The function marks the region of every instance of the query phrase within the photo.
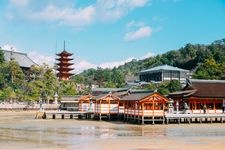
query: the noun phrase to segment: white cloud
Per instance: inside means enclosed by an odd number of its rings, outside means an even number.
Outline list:
[[[35,62],[40,65],[43,65],[43,63],[47,64],[51,67],[53,67],[55,62],[55,57],[53,56],[49,56],[41,54],[40,53],[36,51],[33,51],[28,53],[28,57],[29,57]]]
[[[53,5],[50,5],[40,12],[32,13],[34,14],[30,16],[32,20],[33,19],[37,19],[41,21],[52,22],[57,22],[60,24],[65,24],[78,27],[90,24],[93,20],[94,15],[95,13],[95,9],[93,6],[89,6],[84,8],[77,9],[67,8],[61,9],[63,8],[59,8]]]
[[[3,50],[14,51],[18,51],[18,50],[15,46],[10,44],[7,44],[1,47]]]
[[[110,68],[117,67],[131,61],[135,58],[133,57],[131,57],[123,61],[118,61],[110,62],[106,62],[99,65],[99,67],[104,68]]]
[[[144,59],[155,56],[157,54],[150,52],[147,53],[143,56],[139,59],[141,60]]]
[[[125,60],[120,61],[104,62],[106,63],[96,64],[92,63],[78,57],[74,58],[75,59],[71,62],[75,64],[71,67],[75,69],[72,72],[76,74],[83,72],[83,71],[91,68],[95,68],[100,67],[105,69],[106,68],[110,68],[110,69],[114,67],[119,67],[117,66],[123,65],[128,62],[130,62],[134,59],[140,60],[143,59],[150,57],[155,56],[155,54],[150,52],[148,52],[148,53],[141,57],[140,58],[130,57]],[[49,67],[54,67],[54,64],[58,62],[58,61],[55,60],[56,56],[54,55],[44,55],[36,51],[32,51],[28,53],[28,57],[29,57],[35,62],[40,65],[43,65],[44,63],[49,65]],[[16,47],[12,45],[8,44],[1,47],[5,50],[11,50],[11,46],[15,51],[18,51]]]
[[[142,7],[148,4],[149,0],[97,0],[96,7],[97,12],[98,10],[98,16],[101,20],[106,21],[113,21],[119,19],[124,16],[132,10],[139,7]]]
[[[74,58],[74,60],[75,61],[71,62],[75,64],[71,67],[74,68],[73,73],[78,74],[84,71],[85,70],[92,68],[96,69],[98,67],[105,68],[103,69],[108,68],[112,69],[113,67],[117,67],[133,60],[134,59],[136,58],[132,57],[125,59],[127,60],[117,61],[107,62],[99,64],[94,64],[92,63],[77,57],[78,58]],[[34,61],[40,65],[44,64],[43,63],[47,64],[51,67],[55,66],[54,65],[55,62],[56,64],[55,56],[51,56],[43,55],[35,51],[28,53],[28,56]],[[144,59],[150,57],[155,56],[155,54],[150,52],[137,59],[138,60]]]
[[[80,7],[75,5],[70,1],[62,1],[64,2],[58,0],[53,2],[49,0],[44,1],[42,5],[35,1],[23,0],[10,0],[8,10],[4,15],[10,19],[14,19],[14,18],[31,21],[39,21],[56,24],[73,26],[74,27],[82,27],[90,24],[95,21],[113,21],[117,20],[126,15],[131,11],[136,8],[146,6],[150,0],[98,0],[94,3],[86,6]],[[63,5],[58,5],[61,3]]]
[[[85,60],[80,60],[76,62],[72,67],[76,69],[73,71],[77,74],[78,73],[80,73],[84,71],[85,70],[92,68],[97,68],[97,65],[91,63]]]
[[[10,0],[10,2],[11,4],[16,6],[19,7],[24,7],[28,5],[29,1],[30,0]]]
[[[144,38],[149,37],[152,33],[152,28],[149,26],[144,26],[142,27],[141,27],[135,31],[130,31],[125,34],[124,39],[124,40],[129,42],[130,41],[134,41]]]
[[[126,24],[126,29],[129,30],[133,30],[131,29],[138,27],[142,27],[146,25],[142,22],[137,22],[133,20],[129,22]]]

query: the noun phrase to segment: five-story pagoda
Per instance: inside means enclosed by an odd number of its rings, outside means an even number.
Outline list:
[[[59,80],[68,80],[70,76],[74,75],[73,74],[69,72],[73,70],[75,70],[69,66],[73,65],[73,63],[69,63],[74,59],[69,56],[72,56],[73,54],[66,51],[65,49],[65,45],[64,44],[64,49],[61,53],[55,54],[60,57],[56,58],[57,61],[58,59],[59,63],[57,63],[57,67],[58,65],[57,70],[58,70],[57,77],[59,77]]]

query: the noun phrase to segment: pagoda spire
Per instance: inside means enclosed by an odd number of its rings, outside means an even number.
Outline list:
[[[65,39],[64,41],[64,52],[65,50]]]
[[[73,55],[73,54],[66,51],[65,48],[65,39],[64,42],[64,49],[61,53],[55,54],[59,57],[55,59],[58,61],[60,61],[55,65],[59,66],[57,68],[58,71],[57,76],[58,76],[60,80],[69,80],[69,77],[73,75],[73,74],[69,72],[75,69],[70,66],[74,64],[70,62],[74,59],[70,57]]]

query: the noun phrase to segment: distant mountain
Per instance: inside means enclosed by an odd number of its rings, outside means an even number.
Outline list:
[[[86,70],[77,76],[81,77],[89,83],[96,83],[97,79],[95,75],[101,73],[104,75],[99,78],[103,81],[97,83],[102,83],[103,87],[105,83],[110,83],[114,86],[118,86],[113,82],[117,82],[116,76],[115,72],[119,73],[123,80],[122,82],[125,82],[125,76],[137,76],[139,71],[150,68],[160,65],[166,64],[184,69],[191,70],[194,74],[193,78],[204,79],[225,79],[225,38],[223,39],[214,41],[214,42],[208,45],[200,44],[193,44],[189,43],[177,50],[172,50],[162,54],[147,58],[142,60],[138,60],[134,59],[132,61],[113,69],[103,69],[99,68],[97,69],[92,69]]]

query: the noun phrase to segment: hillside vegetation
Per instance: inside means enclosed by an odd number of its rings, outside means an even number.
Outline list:
[[[209,45],[193,44],[187,44],[183,47],[177,50],[173,50],[161,55],[157,55],[143,60],[134,60],[118,67],[111,69],[105,69],[99,68],[86,70],[82,73],[74,76],[68,81],[58,81],[54,71],[46,65],[38,66],[31,66],[30,70],[25,71],[21,69],[18,63],[13,60],[9,62],[5,62],[3,53],[0,49],[0,101],[7,100],[11,101],[14,100],[39,101],[40,97],[47,101],[52,100],[55,92],[59,93],[59,96],[66,95],[75,95],[88,94],[90,91],[93,84],[97,85],[100,87],[124,87],[126,84],[126,76],[137,76],[139,71],[160,65],[166,64],[181,68],[190,70],[194,73],[192,78],[203,79],[225,79],[225,39],[218,40]],[[170,92],[176,91],[181,89],[181,84],[177,81],[173,81],[169,82],[165,82],[158,85],[150,84],[139,88],[146,89],[157,90],[162,94],[167,94]]]
[[[190,70],[194,73],[192,78],[201,79],[225,79],[225,39],[217,40],[212,43],[208,45],[198,44],[187,44],[183,47],[177,50],[172,50],[167,52],[163,54],[158,55],[142,60],[137,60],[135,59],[127,63],[116,68],[110,69],[104,69],[100,68],[94,69],[89,69],[78,75],[74,76],[74,78],[77,82],[84,83],[87,85],[96,84],[102,87],[123,87],[125,84],[125,76],[132,75],[137,76],[139,71],[150,68],[160,65],[166,64],[185,69]]]

